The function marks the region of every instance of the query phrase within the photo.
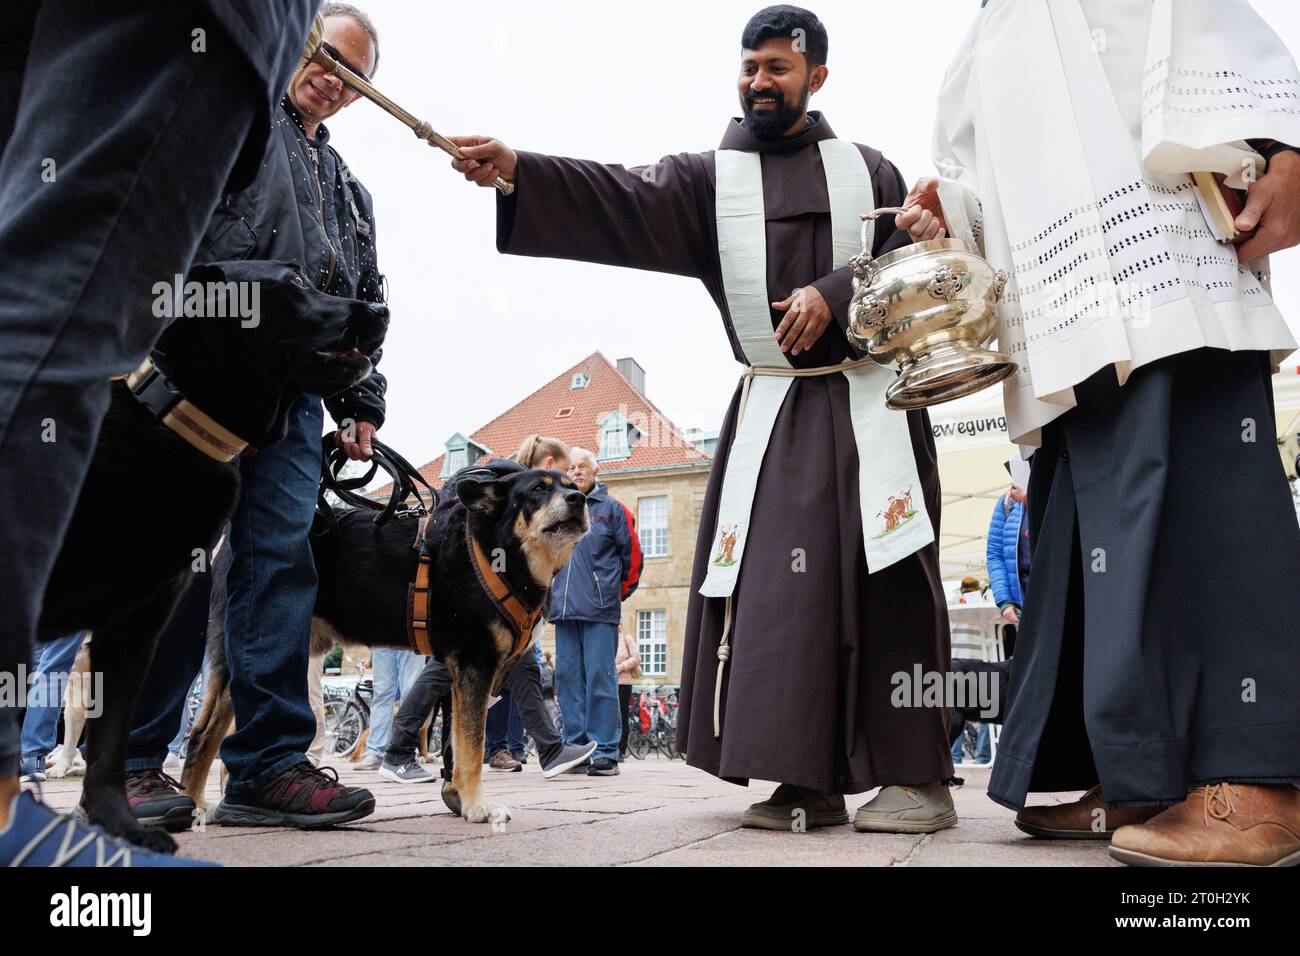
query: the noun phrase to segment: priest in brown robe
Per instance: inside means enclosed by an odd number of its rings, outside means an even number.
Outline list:
[[[882,392],[894,375],[862,358],[845,339],[853,277],[847,258],[860,251],[861,213],[900,204],[906,193],[899,171],[875,149],[839,140],[825,117],[806,106],[826,80],[827,33],[815,14],[785,5],[763,9],[744,27],[738,85],[743,117],[728,122],[718,151],[668,155],[652,165],[636,168],[523,152],[486,137],[456,137],[468,158],[453,165],[471,181],[490,187],[499,175],[516,186],[511,197],[497,196],[497,246],[503,253],[579,260],[697,277],[710,291],[743,374],[724,420],[702,513],[687,624],[678,736],[688,764],[744,786],[752,777],[781,783],[771,798],[748,808],[743,825],[776,830],[848,824],[844,795],[884,788],[856,813],[853,826],[863,831],[928,832],[956,825],[956,815],[945,782],[952,774],[943,704],[900,685],[948,669],[950,636],[936,548],[941,494],[928,415],[886,410]],[[884,219],[868,239],[876,256],[911,241]]]

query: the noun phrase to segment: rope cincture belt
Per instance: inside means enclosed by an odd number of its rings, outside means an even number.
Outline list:
[[[125,376],[117,376],[114,380],[123,380],[134,397],[154,414],[161,422],[194,447],[215,460],[225,463],[232,462],[249,448],[249,443],[222,426],[187,399],[154,363],[152,357],[147,357],[136,370]]]
[[[733,436],[743,420],[751,383],[755,376],[795,377],[819,377],[843,372],[847,370],[875,363],[870,356],[834,365],[808,368],[747,366],[743,374],[743,384]],[[733,594],[725,597],[723,630],[717,652],[718,662],[713,703],[713,729],[715,738],[721,738],[721,721],[720,702],[725,668],[730,656],[730,636],[733,623]]]

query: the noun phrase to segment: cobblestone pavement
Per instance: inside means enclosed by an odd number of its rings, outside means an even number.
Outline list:
[[[440,800],[438,782],[410,786],[389,782],[344,763],[334,763],[344,783],[369,787],[377,798],[373,815],[346,827],[309,831],[280,828],[229,828],[214,825],[177,835],[182,854],[235,866],[620,865],[661,866],[725,865],[938,866],[1114,866],[1101,841],[1035,841],[1012,826],[1013,813],[986,798],[988,768],[961,768],[966,784],[954,792],[959,826],[933,835],[858,834],[848,826],[792,833],[740,829],[739,818],[746,805],[767,797],[774,785],[756,782],[746,789],[722,782],[682,763],[653,758],[625,762],[618,777],[563,776],[544,781],[534,758],[521,773],[483,772],[488,799],[509,806],[513,819],[501,828],[469,824],[450,814]],[[46,800],[60,809],[71,809],[80,794],[80,779],[46,782]],[[210,807],[220,799],[215,767],[207,789]],[[1037,795],[1034,802],[1071,801],[1078,794]],[[847,798],[850,814],[868,798],[866,794]]]

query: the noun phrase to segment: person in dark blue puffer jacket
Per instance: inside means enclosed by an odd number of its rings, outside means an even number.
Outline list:
[[[619,710],[615,663],[621,616],[621,602],[635,590],[642,560],[631,516],[623,504],[608,495],[606,486],[595,482],[598,466],[594,455],[585,449],[572,448],[570,476],[587,495],[590,528],[552,584],[547,620],[556,625],[556,685],[566,743],[596,742],[589,775],[616,775],[622,715]]]
[[[990,584],[994,600],[1002,611],[1003,618],[1010,624],[1015,625],[1019,623],[1029,573],[1030,555],[1027,523],[1025,519],[1025,488],[1013,483],[1007,493],[999,498],[992,515],[988,531],[986,556]]]

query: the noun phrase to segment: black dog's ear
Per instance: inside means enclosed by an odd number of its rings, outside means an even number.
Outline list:
[[[456,485],[457,498],[469,509],[488,515],[494,514],[504,505],[505,497],[501,482],[491,480],[487,481],[461,480]]]
[[[221,262],[194,263],[186,275],[186,281],[191,281],[203,283],[226,281],[226,272]]]

